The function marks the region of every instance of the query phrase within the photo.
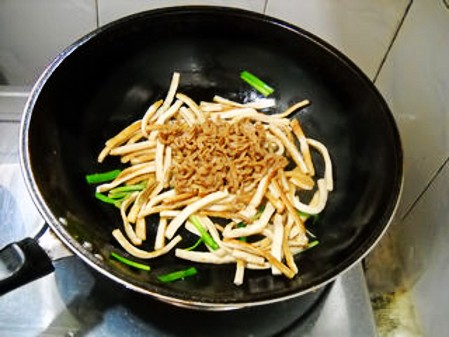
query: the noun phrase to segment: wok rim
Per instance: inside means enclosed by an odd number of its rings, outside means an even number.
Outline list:
[[[136,13],[114,21],[98,28],[71,44],[55,57],[35,83],[25,106],[20,128],[20,144],[19,149],[20,165],[25,184],[39,212],[58,238],[78,257],[96,271],[128,289],[180,307],[203,310],[214,311],[232,310],[271,304],[296,298],[317,291],[332,282],[352,268],[367,256],[382,238],[392,222],[399,206],[403,189],[404,180],[403,163],[403,149],[399,131],[392,113],[384,99],[373,83],[355,63],[339,50],[317,36],[299,27],[285,21],[262,14],[246,10],[228,7],[208,6],[175,6]],[[392,192],[394,200],[394,205],[390,204],[384,211],[383,216],[386,220],[382,225],[380,221],[376,228],[382,227],[380,232],[373,231],[370,236],[372,240],[367,242],[364,251],[355,258],[350,254],[339,266],[332,276],[323,281],[304,290],[296,291],[286,295],[249,301],[219,302],[192,300],[188,300],[166,295],[144,288],[124,279],[110,271],[105,265],[103,261],[99,261],[92,253],[88,251],[75,239],[69,233],[59,219],[57,219],[45,201],[34,178],[29,149],[29,130],[34,107],[44,86],[65,59],[79,48],[103,32],[121,24],[143,17],[147,17],[189,12],[206,12],[246,17],[255,20],[279,26],[305,38],[309,39],[340,59],[352,71],[358,76],[361,82],[366,82],[391,123],[391,127],[397,148],[395,154],[398,166]]]

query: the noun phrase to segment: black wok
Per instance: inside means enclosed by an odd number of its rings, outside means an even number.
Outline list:
[[[123,19],[96,30],[70,46],[55,59],[35,85],[25,110],[21,133],[21,154],[24,177],[35,203],[46,221],[63,242],[91,267],[126,287],[174,304],[211,309],[222,309],[272,303],[310,293],[328,283],[362,259],[377,242],[386,229],[395,211],[402,184],[402,153],[399,135],[392,115],[384,101],[369,79],[347,58],[331,46],[306,31],[275,19],[241,10],[206,7],[183,7],[144,12]],[[195,265],[200,272],[195,277],[167,284],[158,283],[156,275],[192,265],[169,256],[149,261],[152,273],[133,271],[108,259],[111,249],[124,254],[111,236],[111,231],[122,223],[115,208],[100,203],[93,197],[93,189],[85,183],[84,176],[89,173],[115,168],[119,164],[112,159],[101,165],[96,164],[96,157],[105,140],[132,121],[140,118],[150,103],[165,96],[173,70],[181,73],[180,90],[196,99],[211,99],[214,94],[243,101],[252,99],[258,94],[238,77],[241,70],[248,70],[262,77],[277,90],[274,94],[280,111],[305,97],[313,103],[292,118],[300,118],[307,135],[319,140],[328,146],[334,165],[335,188],[329,199],[327,208],[311,229],[321,243],[316,247],[296,257],[300,275],[291,280],[259,271],[246,273],[244,285],[237,287],[232,283],[234,266]]]

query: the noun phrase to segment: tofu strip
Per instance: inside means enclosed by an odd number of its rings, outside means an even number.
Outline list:
[[[275,136],[279,138],[287,150],[290,154],[292,158],[295,162],[301,169],[304,173],[308,173],[308,170],[306,165],[302,156],[299,152],[296,147],[284,134],[281,130],[273,125],[270,125],[269,129],[272,131]]]
[[[212,203],[224,198],[228,196],[228,192],[218,191],[213,193],[212,193],[201,199],[189,205],[182,210],[170,223],[167,228],[166,232],[166,236],[169,240],[173,237],[176,232],[187,219],[191,215],[202,208]]]
[[[332,164],[329,153],[326,147],[321,143],[320,142],[313,139],[308,138],[307,141],[309,145],[313,147],[319,151],[323,157],[323,158],[325,165],[325,171],[324,176],[326,183],[326,187],[328,191],[332,191],[333,189],[333,173]]]
[[[268,223],[271,217],[274,213],[276,209],[274,207],[270,202],[267,202],[266,206],[259,219],[252,224],[248,224],[244,227],[240,228],[235,228],[229,231],[225,230],[223,233],[223,236],[229,238],[236,238],[249,236],[254,234],[261,233]]]
[[[115,229],[112,234],[120,245],[130,254],[138,258],[145,259],[150,259],[158,257],[167,253],[175,247],[183,238],[179,235],[174,238],[166,245],[162,248],[157,250],[152,251],[148,251],[142,250],[132,245],[126,238],[119,229]]]
[[[226,264],[230,263],[235,262],[235,257],[229,256],[221,257],[213,253],[209,252],[192,251],[188,251],[183,249],[175,249],[175,255],[180,258],[194,262],[204,263],[221,264]]]
[[[142,133],[145,137],[149,137],[148,136],[147,126],[150,120],[159,108],[163,103],[163,100],[158,100],[149,107],[144,116],[142,119],[141,128]]]
[[[298,210],[305,213],[313,215],[314,214],[319,214],[324,208],[326,204],[328,194],[327,185],[324,179],[319,179],[317,182],[318,187],[319,199],[318,204],[315,206],[308,205],[304,203],[301,202],[298,197],[293,198],[292,202],[294,207]]]
[[[284,227],[283,223],[282,218],[283,217],[278,214],[276,214],[274,218],[273,229],[273,241],[271,247],[271,253],[273,257],[280,261],[282,261],[282,247],[284,232]],[[274,266],[272,266],[272,274],[275,275],[279,275],[282,273],[279,269]]]

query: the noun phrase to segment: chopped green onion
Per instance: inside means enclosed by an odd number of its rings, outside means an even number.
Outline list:
[[[140,184],[124,186],[121,186],[110,190],[108,194],[109,198],[118,200],[122,201],[128,197],[129,197],[131,193],[141,191],[146,188],[146,184],[144,183]]]
[[[190,251],[195,249],[203,242],[203,238],[201,236],[196,242],[196,243],[191,246],[187,248],[185,248],[185,250]]]
[[[253,217],[252,220],[258,220],[262,214],[265,209],[265,205],[263,205],[260,207],[259,208],[256,213]]]
[[[306,249],[310,249],[318,245],[319,243],[319,241],[317,240],[313,240],[315,241],[310,242],[308,245]]]
[[[127,192],[139,191],[143,190],[146,186],[146,183],[140,183],[142,184],[129,185],[121,186],[110,190],[109,193],[112,194]]]
[[[239,222],[236,226],[237,228],[241,228],[246,227],[246,223],[242,222]],[[239,240],[245,242],[247,242],[247,238],[245,237],[240,237]]]
[[[150,271],[150,266],[132,261],[113,252],[111,252],[110,255],[116,259],[124,264],[128,265],[132,267],[146,271]]]
[[[302,219],[302,220],[306,222],[310,219],[312,219],[311,224],[312,225],[314,225],[318,219],[319,218],[319,214],[311,214],[298,210],[297,211],[297,212]],[[309,236],[313,238],[317,238],[316,237],[311,231],[307,229],[306,231]]]
[[[297,213],[302,217],[304,221],[307,221],[308,219],[312,219],[312,225],[315,224],[319,217],[319,214],[311,214],[297,210]]]
[[[108,193],[107,197],[113,199],[117,200],[121,200],[127,198],[130,194],[132,192],[118,192],[116,193]]]
[[[205,244],[214,250],[216,250],[220,247],[218,245],[206,230],[196,216],[193,215],[189,217],[190,222],[192,223],[199,232]]]
[[[89,174],[85,176],[86,180],[89,184],[94,184],[106,182],[110,181],[116,178],[121,172],[122,171],[118,169],[106,172]]]
[[[297,211],[298,215],[303,216],[301,217],[305,217],[307,218],[311,216],[311,214],[298,210]]]
[[[248,83],[250,85],[265,96],[267,96],[274,92],[274,89],[257,77],[247,71],[242,71],[240,75],[241,79]]]
[[[104,195],[100,193],[95,193],[95,197],[100,200],[106,203],[114,204],[114,206],[117,202],[117,200]]]
[[[170,273],[158,276],[159,281],[163,282],[165,283],[170,282],[190,276],[196,275],[198,270],[194,267],[190,267],[190,268],[183,270],[177,271]]]
[[[297,253],[298,254],[302,253],[318,245],[319,243],[318,239],[313,241],[309,242],[307,246],[302,250]]]

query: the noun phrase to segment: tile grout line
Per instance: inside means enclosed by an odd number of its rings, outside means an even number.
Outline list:
[[[95,5],[96,19],[96,28],[99,28],[99,3],[98,5],[99,0],[93,0],[95,1]]]
[[[408,208],[404,214],[400,219],[403,221],[407,218],[421,200],[425,194],[431,187],[436,179],[442,171],[449,163],[449,156],[444,161],[431,177],[426,185],[413,202]],[[380,73],[381,72],[386,61],[396,40],[408,14],[413,4],[413,0],[410,0],[397,28],[393,37],[387,49],[376,73],[373,80],[373,83],[376,83]],[[443,0],[443,1],[446,6],[446,0]]]
[[[395,32],[385,53],[381,61],[379,66],[373,79],[373,83],[377,83],[376,82],[381,71],[386,61],[395,42],[403,25],[413,3],[413,0],[410,0],[404,13]]]
[[[427,191],[428,191],[444,168],[449,164],[449,157],[447,157],[441,165],[432,176],[429,180],[429,181],[424,188],[420,193],[415,200],[410,206],[405,213],[401,218],[401,221],[404,221],[409,215],[422,198]]]
[[[265,0],[263,11],[263,14],[267,15],[266,14],[267,9],[268,5],[268,1],[270,0]]]

